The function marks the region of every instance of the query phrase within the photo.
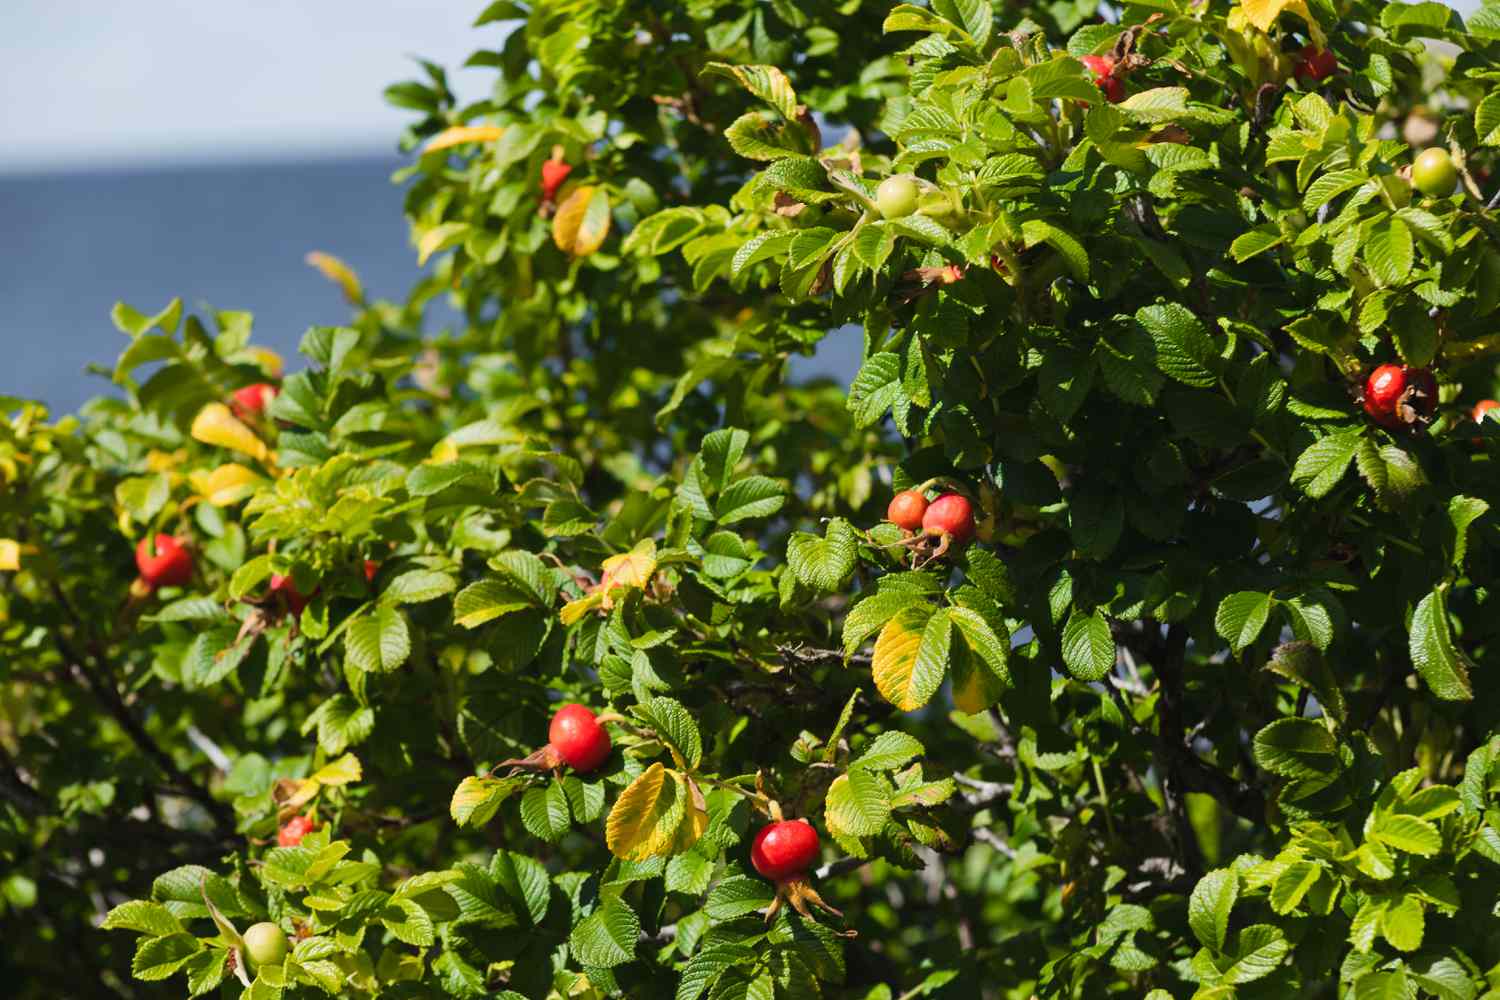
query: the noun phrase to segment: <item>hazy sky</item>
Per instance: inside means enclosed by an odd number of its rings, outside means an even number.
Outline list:
[[[94,169],[136,164],[332,157],[390,149],[406,115],[383,104],[382,87],[415,71],[407,55],[422,55],[450,68],[453,83],[466,100],[481,96],[491,73],[456,68],[475,47],[497,47],[505,27],[470,28],[483,0],[254,0],[0,0],[0,172]],[[1459,10],[1473,10],[1478,0],[1455,0]]]
[[[0,172],[107,167],[143,163],[335,156],[390,148],[408,114],[386,106],[380,94],[386,84],[421,72],[408,56],[421,55],[448,67],[461,96],[481,97],[492,72],[457,69],[473,48],[497,46],[504,26],[470,27],[484,3],[475,0],[263,0],[249,3],[209,0],[0,0]]]

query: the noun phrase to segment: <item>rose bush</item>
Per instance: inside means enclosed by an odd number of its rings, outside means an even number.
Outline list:
[[[351,302],[348,326],[310,329],[292,366],[255,347],[248,313],[115,310],[128,344],[112,372],[117,391],[54,423],[40,404],[11,399],[0,439],[2,960],[13,995],[770,998],[1053,997],[1479,997],[1500,990],[1500,710],[1494,580],[1500,431],[1476,404],[1497,394],[1500,233],[1491,174],[1500,137],[1500,10],[1369,2],[914,4],[500,0],[479,16],[490,96],[461,106],[435,64],[387,96],[415,113],[400,181],[422,276],[405,301],[373,300],[337,257],[310,256]],[[791,363],[828,340],[863,345],[852,384],[791,377]],[[425,307],[443,297],[461,319],[432,330]]]

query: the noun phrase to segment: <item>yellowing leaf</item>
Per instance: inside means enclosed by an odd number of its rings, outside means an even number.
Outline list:
[[[20,565],[21,547],[15,539],[0,539],[0,571],[19,571]]]
[[[469,224],[461,222],[447,222],[422,230],[417,240],[418,260],[419,266],[423,266],[432,255],[457,244],[467,235],[470,229]]]
[[[362,770],[359,760],[352,754],[345,754],[344,756],[326,765],[313,774],[311,779],[325,786],[340,786],[360,780],[362,776]]]
[[[690,849],[705,833],[709,823],[709,819],[706,809],[706,801],[697,783],[690,777],[673,772],[673,777],[685,788],[687,795],[683,820],[678,826],[672,853],[677,854],[683,853]]]
[[[244,354],[250,356],[266,375],[272,378],[278,378],[282,375],[284,364],[279,354],[268,348],[256,346],[252,346],[245,349]]]
[[[483,125],[479,126],[451,126],[431,138],[423,147],[424,154],[468,143],[490,142],[499,139],[505,130],[502,126]]]
[[[629,552],[610,557],[603,562],[603,573],[599,587],[603,593],[617,587],[641,589],[648,584],[656,569],[656,548],[654,539],[647,538],[640,541]]]
[[[227,506],[249,497],[263,478],[246,466],[236,463],[226,463],[211,471],[199,470],[191,474],[190,479],[195,491],[213,506]]]
[[[684,777],[656,762],[634,780],[621,794],[611,811],[606,823],[606,844],[618,858],[636,861],[667,855],[683,848],[682,841],[694,843],[702,831],[696,818],[689,819],[690,798]],[[680,840],[679,832],[684,825],[692,827]],[[706,828],[706,813],[701,826]]]
[[[1304,0],[1242,0],[1242,8],[1247,20],[1262,32],[1268,32],[1281,13],[1290,12],[1303,19],[1308,26],[1314,45],[1320,49],[1326,47],[1326,37],[1317,21],[1312,15]]]
[[[187,453],[184,448],[168,453],[153,448],[146,456],[147,469],[152,472],[170,472],[187,459]]]
[[[355,272],[340,258],[320,251],[312,251],[305,256],[305,262],[316,269],[328,279],[339,285],[347,301],[356,306],[363,301],[363,292],[361,284]]]
[[[263,462],[269,458],[269,450],[250,428],[233,416],[227,405],[215,402],[205,405],[195,419],[191,428],[191,436],[200,442],[245,453]]]
[[[558,248],[576,257],[586,256],[596,251],[602,244],[610,229],[611,219],[608,195],[604,189],[589,185],[582,185],[573,189],[559,207],[554,217],[552,230],[554,242]]]
[[[930,607],[917,605],[904,610],[884,626],[875,643],[872,664],[873,679],[881,695],[902,711],[912,711],[926,704],[941,684],[946,672],[951,637],[952,623],[945,612],[933,613]]]
[[[591,610],[603,604],[606,595],[601,591],[597,591],[584,597],[569,602],[560,610],[560,621],[565,626],[570,626],[578,621]]]

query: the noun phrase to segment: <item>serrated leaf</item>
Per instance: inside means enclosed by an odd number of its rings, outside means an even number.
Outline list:
[[[952,622],[945,611],[933,612],[929,605],[906,607],[885,625],[876,641],[872,663],[872,675],[877,688],[885,699],[903,711],[913,711],[925,704],[939,688],[946,674],[952,633]]]
[[[823,538],[804,532],[794,532],[787,542],[787,565],[801,583],[819,594],[833,593],[839,590],[854,570],[856,562],[858,538],[852,525],[844,519],[835,517],[829,521]]]
[[[1452,701],[1466,701],[1473,699],[1473,691],[1469,676],[1471,664],[1467,656],[1454,643],[1448,618],[1445,591],[1434,590],[1422,599],[1414,611],[1410,629],[1409,651],[1413,664],[1432,692],[1441,699]]]
[[[1194,888],[1189,901],[1189,924],[1195,935],[1204,946],[1223,952],[1231,912],[1237,900],[1239,892],[1239,876],[1232,870],[1218,869],[1203,876]]]
[[[1113,668],[1116,661],[1116,646],[1107,620],[1100,609],[1087,613],[1075,608],[1063,630],[1062,647],[1064,663],[1075,678],[1088,682],[1101,681]]]
[[[609,968],[629,962],[633,958],[640,933],[640,924],[635,912],[621,899],[612,899],[602,902],[598,908],[574,927],[569,937],[569,946],[577,960],[586,966]]]
[[[348,625],[344,637],[346,654],[351,664],[365,672],[386,672],[395,670],[405,663],[411,652],[411,640],[405,617],[400,611],[393,607],[382,605],[361,614]]]
[[[1216,632],[1230,644],[1232,650],[1237,654],[1256,640],[1266,625],[1273,602],[1269,595],[1252,591],[1243,591],[1228,595],[1222,600],[1217,610],[1215,621]]]
[[[1311,497],[1316,499],[1325,496],[1343,477],[1351,461],[1361,446],[1362,437],[1356,432],[1350,431],[1331,435],[1319,439],[1302,452],[1293,468],[1292,479]]]
[[[825,820],[830,834],[836,837],[858,837],[873,836],[883,829],[891,811],[891,788],[888,780],[875,772],[864,769],[854,769],[834,779],[828,789],[825,800]]]

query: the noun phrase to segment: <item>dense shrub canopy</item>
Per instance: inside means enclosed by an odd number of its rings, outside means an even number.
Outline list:
[[[459,107],[439,66],[386,93],[414,113],[401,180],[422,276],[406,302],[371,301],[337,257],[312,256],[352,304],[347,327],[310,329],[290,370],[254,344],[250,314],[114,311],[128,344],[112,374],[118,391],[55,423],[39,404],[11,399],[0,437],[0,769],[4,979],[17,996],[245,996],[825,998],[1476,998],[1500,991],[1500,702],[1485,690],[1500,661],[1494,608],[1500,427],[1475,406],[1497,392],[1500,233],[1491,174],[1500,121],[1500,8],[1296,0],[893,4],[734,0],[500,0],[478,18],[491,96]],[[853,384],[789,379],[789,364],[829,338],[863,339]],[[914,521],[916,534],[884,520],[893,494],[913,489]],[[422,317],[441,298],[462,320],[434,333]]]

